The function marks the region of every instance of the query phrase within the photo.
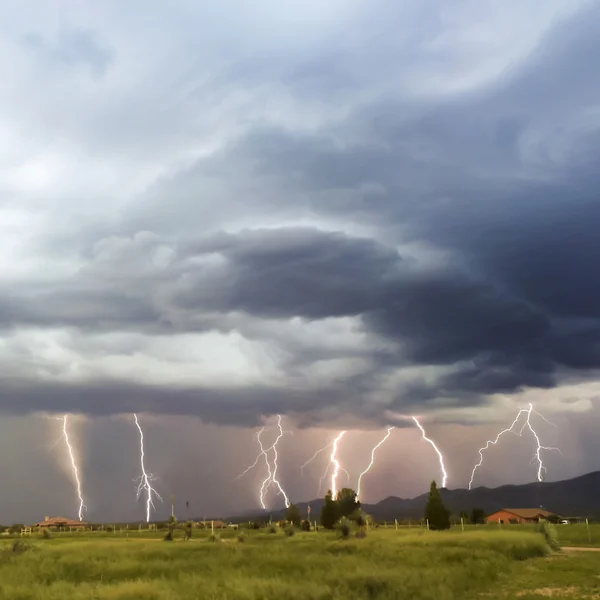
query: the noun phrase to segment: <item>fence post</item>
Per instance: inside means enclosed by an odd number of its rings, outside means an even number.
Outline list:
[[[395,521],[395,529],[398,530],[398,522],[396,518]]]
[[[464,533],[464,519],[465,518],[461,517],[461,528]]]
[[[428,531],[430,530],[429,521],[427,518],[426,522],[426,526]]]
[[[586,518],[586,527],[588,535],[588,540],[590,544],[592,543],[591,534],[588,518]]]

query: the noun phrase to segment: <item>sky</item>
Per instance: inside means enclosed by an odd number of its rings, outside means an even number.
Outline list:
[[[36,521],[47,515],[75,516],[77,504],[58,417],[69,414],[89,520],[140,519],[144,511],[133,480],[140,474],[139,441],[131,413],[137,412],[145,431],[146,462],[166,503],[158,503],[156,516],[168,515],[170,495],[196,515],[224,515],[256,508],[259,472],[235,479],[255,459],[258,427],[273,439],[278,413],[287,432],[280,444],[279,478],[294,501],[316,498],[326,455],[301,473],[298,466],[342,430],[349,430],[339,451],[352,486],[388,425],[397,426],[365,483],[364,501],[421,494],[439,473],[437,458],[406,416],[417,415],[446,455],[450,487],[466,487],[480,446],[530,401],[557,426],[537,420],[543,443],[563,450],[545,454],[548,481],[598,470],[600,331],[600,197],[600,83],[592,57],[600,54],[600,2],[586,1],[365,0],[283,3],[272,0],[201,2],[7,1],[0,29],[0,413],[0,522]],[[532,439],[523,437],[494,447],[475,484],[491,486],[535,480]],[[269,506],[281,506],[281,498],[271,495]]]

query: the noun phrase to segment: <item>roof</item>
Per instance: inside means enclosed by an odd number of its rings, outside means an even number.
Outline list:
[[[87,523],[63,517],[50,517],[40,522],[36,523],[36,526],[59,526],[63,525],[70,526],[83,526],[87,525]]]
[[[522,518],[528,519],[537,517],[541,516],[546,517],[556,514],[540,508],[520,508],[516,509],[510,508],[504,508],[490,514],[495,514],[499,512],[506,512]]]

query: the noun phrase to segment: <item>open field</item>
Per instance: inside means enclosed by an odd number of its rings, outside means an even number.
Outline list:
[[[456,598],[540,598],[545,596],[600,599],[600,553],[590,551],[549,553],[542,536],[523,526],[496,527],[480,526],[446,532],[428,532],[421,528],[381,528],[370,531],[365,539],[338,540],[334,532],[297,533],[292,537],[260,531],[245,532],[242,544],[236,531],[222,531],[221,541],[211,543],[208,532],[195,530],[192,540],[184,542],[180,531],[175,542],[162,541],[163,533],[131,530],[123,533],[87,532],[56,534],[50,540],[34,534],[31,538],[13,538],[0,540],[0,599],[20,600],[97,599],[254,599],[332,599],[393,598],[450,600]],[[586,525],[557,526],[563,546],[587,545]],[[13,552],[14,542],[29,545],[24,552]],[[600,525],[591,527],[592,536],[600,535]]]
[[[33,546],[23,552],[12,552],[13,539],[0,542],[0,598],[13,600],[38,599],[153,599],[160,600],[188,598],[224,599],[331,599],[392,598],[446,600],[491,591],[497,579],[524,564],[523,560],[547,555],[548,550],[541,536],[527,531],[501,531],[441,532],[376,530],[363,539],[338,540],[334,533],[298,533],[294,536],[256,532],[247,535],[242,544],[233,533],[219,542],[210,542],[207,534],[198,535],[190,541],[163,542],[159,537],[119,537],[89,535],[57,536],[49,541],[38,537],[22,541]]]

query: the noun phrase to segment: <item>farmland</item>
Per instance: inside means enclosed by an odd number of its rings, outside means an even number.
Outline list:
[[[179,531],[174,542],[164,542],[160,532],[92,533],[55,534],[50,540],[37,535],[26,538],[11,538],[0,541],[0,598],[13,600],[102,599],[148,599],[163,600],[179,598],[234,599],[289,599],[388,598],[426,599],[538,597],[541,589],[579,589],[584,597],[593,597],[597,578],[587,576],[600,566],[600,553],[586,552],[550,554],[542,536],[519,526],[501,530],[491,527],[456,528],[447,532],[429,532],[420,528],[372,529],[365,538],[338,539],[335,532],[300,532],[288,537],[282,532],[248,531],[239,542],[237,531],[226,531],[214,542],[208,532],[195,531],[192,539],[186,542]],[[573,525],[558,530],[566,536],[563,544],[574,545],[583,530],[587,541],[586,527]]]

